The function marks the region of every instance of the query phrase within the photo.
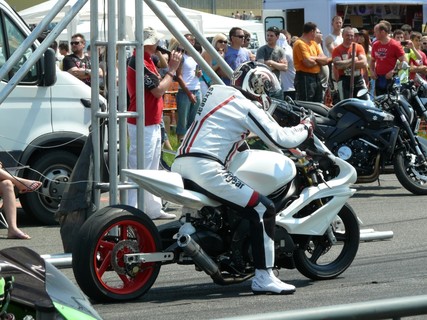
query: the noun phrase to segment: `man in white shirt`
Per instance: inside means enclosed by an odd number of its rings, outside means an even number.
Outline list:
[[[341,30],[343,25],[343,21],[341,16],[335,16],[332,20],[332,26],[333,30],[332,33],[327,36],[326,37],[324,41],[325,41],[325,46],[327,50],[326,49],[324,53],[329,57],[332,57],[332,53],[334,48],[341,44],[343,41],[342,32]]]
[[[296,99],[296,93],[294,85],[295,71],[293,60],[293,50],[289,42],[291,38],[289,32],[285,30],[281,30],[281,34],[280,34],[278,43],[280,42],[281,47],[285,50],[285,56],[287,63],[288,67],[286,71],[280,71],[280,76],[281,86],[283,93],[285,99],[287,95],[288,96],[293,99]]]

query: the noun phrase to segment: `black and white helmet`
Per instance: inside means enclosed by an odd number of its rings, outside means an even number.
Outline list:
[[[276,75],[264,64],[258,62],[250,61],[242,64],[234,71],[232,78],[232,85],[240,90],[247,92],[256,97],[263,105],[264,110],[269,108],[269,101],[268,97],[276,93],[282,89]]]

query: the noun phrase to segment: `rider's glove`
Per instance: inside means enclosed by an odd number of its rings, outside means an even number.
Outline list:
[[[308,138],[311,138],[313,135],[315,119],[314,121],[314,115],[312,114],[302,120],[301,123],[302,124],[304,125],[308,132]]]

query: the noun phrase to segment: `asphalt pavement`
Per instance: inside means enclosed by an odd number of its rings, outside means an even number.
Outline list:
[[[390,240],[361,243],[356,259],[348,269],[336,279],[325,281],[312,281],[304,277],[296,270],[280,270],[280,278],[296,286],[298,291],[292,296],[254,296],[250,290],[250,281],[231,286],[217,286],[205,273],[195,271],[194,266],[172,264],[163,266],[153,287],[142,297],[127,303],[120,302],[105,304],[94,302],[94,307],[105,320],[114,319],[140,319],[173,320],[180,318],[189,320],[214,319],[246,315],[288,311],[358,302],[368,302],[383,299],[427,295],[427,272],[425,268],[427,261],[425,240],[427,196],[415,196],[400,186],[394,175],[385,175],[380,178],[381,185],[375,183],[356,185],[357,192],[349,202],[363,223],[362,228],[372,228],[378,231],[394,231],[394,237]],[[20,208],[18,219],[20,228],[32,236],[32,240],[13,240],[5,239],[7,232],[4,228],[0,230],[0,248],[16,246],[26,246],[41,254],[57,254],[63,252],[59,226],[42,226],[28,216]],[[68,278],[75,283],[72,269],[60,269]],[[427,319],[426,315],[404,319]],[[108,199],[104,198],[103,205],[108,204]],[[166,221],[156,221],[157,225]],[[172,210],[178,209],[172,205]]]

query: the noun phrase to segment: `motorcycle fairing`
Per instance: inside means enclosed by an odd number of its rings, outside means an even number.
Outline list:
[[[10,308],[13,313],[26,312],[30,309],[34,311],[38,318],[44,319],[57,318],[59,311],[67,320],[78,319],[86,320],[93,319],[102,319],[91,305],[89,301],[77,287],[61,272],[52,265],[44,260],[41,256],[29,248],[23,247],[13,247],[4,249],[0,251],[0,275],[11,275],[15,278],[11,295],[11,303]]]
[[[349,168],[346,170],[341,170],[338,176],[332,180],[325,183],[321,183],[317,186],[308,187],[301,192],[300,196],[296,199],[276,216],[276,224],[286,229],[289,234],[320,235],[325,233],[333,217],[337,215],[346,201],[350,197],[355,193],[355,189],[348,188],[348,183],[355,183],[357,178],[356,170],[345,165],[346,161],[336,157],[335,161],[338,165],[343,164],[340,168]],[[294,215],[308,204],[319,199],[330,198],[327,206],[322,206],[311,214],[297,219]]]
[[[184,189],[184,186],[182,178],[178,173],[161,170],[128,169],[123,169],[122,172],[129,177],[143,189],[167,201],[178,203],[190,208],[199,210],[205,206],[216,207],[221,206],[221,203],[209,198],[201,193]]]
[[[368,123],[382,123],[387,122],[392,123],[394,118],[393,116],[386,112],[382,111],[375,107],[371,101],[366,100],[362,100],[355,98],[349,98],[341,101],[334,106],[329,112],[329,116],[333,119],[338,120],[350,112],[355,114],[362,119]]]
[[[346,124],[342,130],[337,127],[332,127],[319,125],[317,130],[322,130],[324,134],[324,138],[333,152],[336,146],[338,146],[342,143],[346,143],[351,140],[362,138],[367,140],[372,143],[374,143],[377,149],[388,154],[394,151],[394,148],[399,131],[399,128],[395,126],[385,125],[385,127],[381,129],[362,126],[363,121],[355,117],[349,113],[342,118],[339,122],[344,121]],[[348,116],[350,120],[354,120],[353,122],[345,120]]]

